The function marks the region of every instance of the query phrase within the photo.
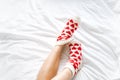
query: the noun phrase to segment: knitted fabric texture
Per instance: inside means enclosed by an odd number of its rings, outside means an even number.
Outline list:
[[[80,68],[80,67],[82,64],[82,51],[81,44],[77,43],[73,43],[69,44],[69,59],[65,67],[69,68],[73,74],[73,76],[77,73]]]
[[[57,37],[57,41],[56,45],[63,45],[73,40],[72,35],[73,37],[73,33],[77,30],[79,23],[79,19],[78,18],[76,19],[69,19],[66,23],[66,27],[62,30],[61,34]]]

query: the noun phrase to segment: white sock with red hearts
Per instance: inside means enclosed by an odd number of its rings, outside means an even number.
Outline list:
[[[69,68],[71,71],[73,75],[74,76],[78,71],[81,67],[82,63],[82,51],[81,44],[74,42],[75,43],[70,43],[69,46],[70,51],[69,52],[69,59],[66,65],[65,64],[65,68]]]
[[[80,20],[80,18],[78,17],[73,18],[69,19],[66,23],[66,27],[62,30],[61,34],[57,37],[57,40],[56,45],[63,45],[73,40],[72,35],[73,37],[73,33],[77,30]]]

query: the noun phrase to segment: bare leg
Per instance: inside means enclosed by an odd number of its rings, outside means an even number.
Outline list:
[[[56,75],[58,68],[61,56],[61,55],[64,45],[59,45],[61,46],[55,46],[55,47],[49,55],[43,64],[39,73],[38,76],[37,80],[50,80]]]

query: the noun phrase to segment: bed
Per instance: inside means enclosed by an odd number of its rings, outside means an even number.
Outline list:
[[[50,52],[53,47],[54,47],[58,33],[62,30],[67,19],[72,16],[79,16],[81,19],[80,27],[74,35],[75,40],[80,41],[83,45],[83,65],[81,69],[78,73],[73,80],[120,80],[120,35],[119,37],[120,31],[120,1],[118,0],[0,0],[0,80],[36,80],[36,77],[42,64]],[[66,57],[68,56],[67,52],[62,55],[60,64],[59,71],[62,69],[68,58]]]

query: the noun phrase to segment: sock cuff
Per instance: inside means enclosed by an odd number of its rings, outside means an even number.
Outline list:
[[[64,69],[67,68],[72,72],[72,78],[74,76],[75,72],[75,70],[72,64],[68,62],[64,67]]]
[[[63,45],[72,41],[73,39],[73,37],[70,38],[66,40],[63,40],[57,41],[55,45]]]

